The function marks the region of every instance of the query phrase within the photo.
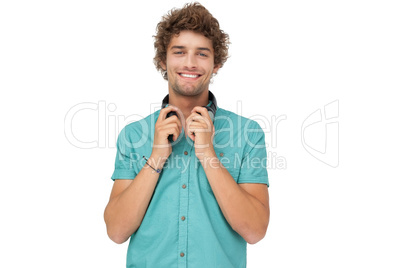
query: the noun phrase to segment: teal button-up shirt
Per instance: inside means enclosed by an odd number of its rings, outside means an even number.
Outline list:
[[[187,267],[192,268],[241,268],[246,267],[246,242],[238,233],[233,230],[226,220],[219,207],[202,166],[195,155],[193,141],[187,137],[182,132],[178,140],[172,143],[172,152],[167,161],[159,178],[148,208],[140,226],[130,239],[127,256],[127,267],[150,268]],[[266,167],[267,159],[265,144],[265,135],[258,123],[218,107],[215,115],[214,124],[215,128],[214,149],[221,163],[229,172],[237,183],[257,183],[268,184],[268,176]],[[151,156],[156,121],[159,115],[160,110],[139,121],[127,125],[120,133],[117,144],[117,154],[112,179],[134,179],[145,164],[143,156],[147,157]]]

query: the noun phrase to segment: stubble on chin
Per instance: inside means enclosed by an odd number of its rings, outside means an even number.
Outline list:
[[[196,96],[201,94],[204,90],[208,88],[209,82],[209,80],[207,84],[201,84],[197,86],[185,86],[179,85],[177,81],[175,81],[171,86],[172,90],[176,93],[183,96]]]
[[[179,86],[175,85],[173,85],[172,88],[174,92],[180,95],[185,96],[195,96],[200,94],[204,91],[203,90],[202,88],[183,88]]]

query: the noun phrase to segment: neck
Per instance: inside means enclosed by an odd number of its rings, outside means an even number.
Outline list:
[[[178,94],[172,90],[170,88],[169,91],[169,104],[178,107],[182,112],[186,120],[191,113],[191,110],[196,106],[204,106],[208,105],[209,90],[204,90],[201,94],[193,96],[187,96]]]

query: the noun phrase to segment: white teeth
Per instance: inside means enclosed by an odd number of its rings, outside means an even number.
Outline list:
[[[181,76],[189,78],[195,78],[199,76],[197,75],[183,74],[182,74],[180,74]]]

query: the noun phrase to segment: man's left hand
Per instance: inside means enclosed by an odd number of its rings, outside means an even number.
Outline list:
[[[194,107],[186,121],[186,132],[188,135],[194,142],[195,153],[198,159],[206,157],[211,157],[215,156],[215,152],[213,146],[213,140],[215,132],[215,128],[206,108],[199,106]]]

